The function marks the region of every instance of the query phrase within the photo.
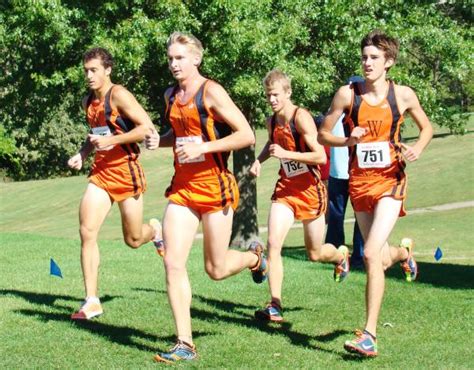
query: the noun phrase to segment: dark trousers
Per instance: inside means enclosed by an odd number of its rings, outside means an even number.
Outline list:
[[[346,180],[329,177],[328,187],[329,199],[329,205],[328,224],[326,238],[326,243],[331,243],[337,247],[345,243],[344,222],[344,218],[349,196],[348,188],[349,184],[349,180]],[[353,245],[352,262],[362,262],[363,252],[363,239],[357,223],[355,221],[353,236]]]

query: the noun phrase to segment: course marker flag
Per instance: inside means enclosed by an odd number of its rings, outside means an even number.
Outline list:
[[[438,247],[435,252],[434,257],[436,261],[438,261],[442,258],[443,254],[442,251],[439,246]]]
[[[50,260],[50,275],[57,276],[63,278],[61,271],[59,267],[55,261],[54,261],[52,257]]]

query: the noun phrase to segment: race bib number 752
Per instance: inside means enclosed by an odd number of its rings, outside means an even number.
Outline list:
[[[309,170],[308,166],[306,164],[292,160],[281,159],[281,164],[286,175],[289,178],[308,172]]]
[[[360,168],[386,168],[390,166],[391,161],[390,157],[389,142],[386,141],[384,142],[361,143],[357,144],[357,155],[358,163]]]

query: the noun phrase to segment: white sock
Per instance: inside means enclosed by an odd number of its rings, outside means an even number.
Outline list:
[[[88,303],[93,303],[100,304],[100,299],[98,297],[94,296],[88,296],[90,297],[86,297],[85,301]]]

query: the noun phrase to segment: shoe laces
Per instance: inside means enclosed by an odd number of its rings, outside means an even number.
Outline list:
[[[278,312],[282,311],[282,309],[276,302],[272,301],[267,304],[266,308],[271,309],[269,308],[273,308],[277,309]]]
[[[411,270],[408,260],[401,262],[401,266],[404,271],[407,272],[411,272]]]
[[[357,338],[355,341],[355,342],[359,343],[363,341],[367,338],[368,338],[373,342],[375,342],[374,338],[369,334],[365,333],[363,330],[357,329],[354,332]]]
[[[195,347],[194,345],[192,346],[181,340],[178,340],[176,344],[174,346],[170,351],[171,352],[175,352],[180,349],[183,349],[190,350],[193,352],[195,351]]]

